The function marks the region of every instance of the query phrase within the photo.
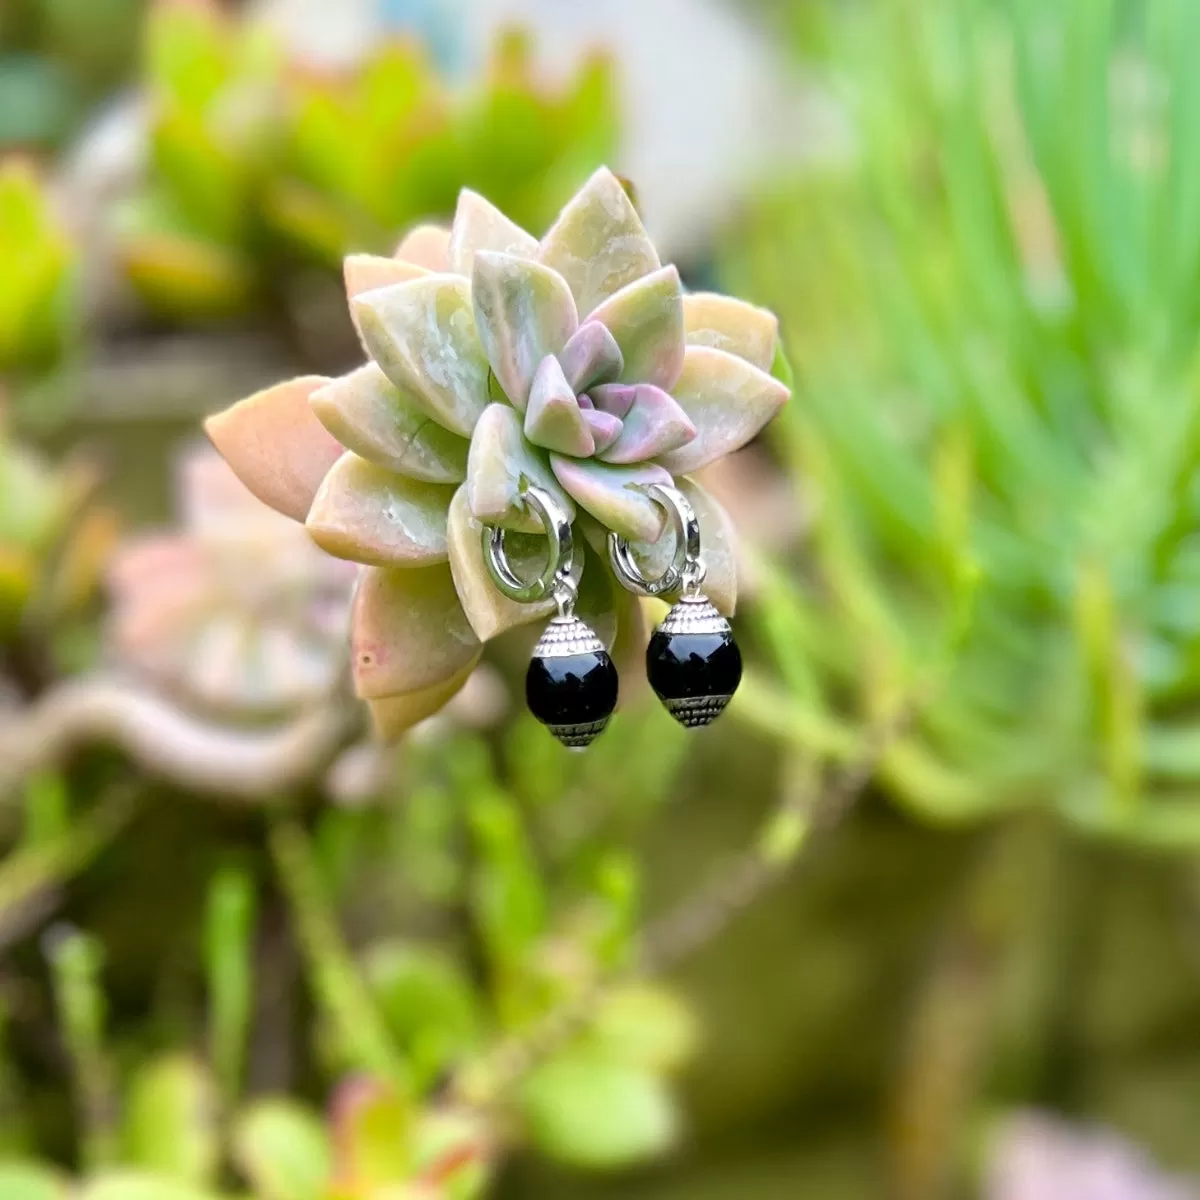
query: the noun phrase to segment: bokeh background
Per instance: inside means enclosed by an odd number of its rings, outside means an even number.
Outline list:
[[[328,0],[0,0],[0,1199],[5,1200],[523,1200],[851,1200],[1180,1200],[1200,1195],[1200,78],[1200,7],[1188,0]],[[779,314],[795,395],[771,429],[707,478],[740,527],[742,691],[718,726],[689,737],[642,696],[584,756],[562,751],[520,708],[526,637],[501,638],[456,702],[392,749],[375,745],[345,682],[348,573],[240,487],[202,445],[202,418],[285,375],[341,373],[361,359],[339,279],[345,252],[388,252],[416,221],[447,218],[468,185],[537,233],[600,163],[629,180],[651,235],[691,288],[730,291]]]

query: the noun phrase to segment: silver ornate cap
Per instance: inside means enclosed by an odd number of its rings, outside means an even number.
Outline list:
[[[732,631],[728,621],[703,594],[683,595],[672,607],[663,621],[658,627],[658,631],[667,634],[724,634]]]
[[[589,653],[606,653],[605,646],[589,626],[574,615],[555,616],[549,623],[540,638],[533,652],[534,657],[546,658],[563,657]]]

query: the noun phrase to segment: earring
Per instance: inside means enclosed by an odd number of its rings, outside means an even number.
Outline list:
[[[552,595],[558,610],[537,642],[526,676],[526,701],[531,712],[560,742],[570,747],[586,747],[604,730],[617,704],[618,676],[612,660],[594,631],[573,614],[578,585],[574,569],[574,540],[570,516],[550,493],[531,485],[521,492],[526,505],[540,518],[549,542],[548,560],[538,579],[524,583],[511,568],[505,553],[505,529],[484,525],[481,545],[489,574],[496,587],[511,600],[530,604]]]
[[[661,596],[679,592],[680,597],[650,639],[646,655],[648,681],[668,711],[685,727],[707,726],[724,711],[741,681],[742,659],[730,625],[700,590],[705,576],[698,519],[686,497],[674,487],[654,483],[645,489],[647,494],[667,510],[676,535],[675,550],[670,564],[658,580],[646,580],[634,559],[627,540],[612,532],[608,538],[609,557],[616,577],[629,590],[648,596]]]

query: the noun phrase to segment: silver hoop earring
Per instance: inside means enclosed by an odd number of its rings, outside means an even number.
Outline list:
[[[618,693],[617,671],[602,642],[590,627],[574,615],[578,584],[574,571],[575,547],[570,515],[549,491],[530,485],[521,492],[524,503],[541,521],[550,546],[546,564],[538,578],[525,583],[514,571],[505,554],[505,529],[485,525],[482,532],[482,550],[490,578],[501,593],[516,602],[533,603],[552,596],[558,610],[537,642],[526,676],[526,698],[529,709],[564,746],[586,747],[603,731],[615,709]]]
[[[676,541],[671,562],[661,576],[651,581],[642,574],[625,539],[611,532],[608,539],[609,558],[617,578],[627,589],[646,596],[681,595],[652,636],[646,651],[647,679],[668,711],[682,724],[689,727],[707,726],[724,711],[740,683],[743,662],[729,623],[701,591],[706,572],[701,553],[699,521],[686,497],[674,487],[655,483],[645,489],[647,495],[667,510]]]

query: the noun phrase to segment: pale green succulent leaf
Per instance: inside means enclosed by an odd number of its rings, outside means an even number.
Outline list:
[[[326,1193],[332,1170],[332,1155],[323,1123],[316,1115],[294,1101],[280,1097],[268,1097],[256,1101],[236,1118],[232,1131],[232,1157],[239,1171],[253,1187],[258,1200],[322,1200]]]
[[[395,252],[394,258],[443,274],[450,270],[449,250],[450,230],[441,226],[426,224],[415,227],[401,240]]]
[[[348,300],[365,292],[409,282],[433,273],[427,269],[395,258],[366,254],[351,254],[343,259],[343,276]]]
[[[344,451],[334,437],[323,427],[310,407],[310,397],[331,381],[323,376],[304,376],[267,388],[208,418],[204,425],[208,436],[241,481],[258,499],[292,519],[303,522],[323,478]]]
[[[432,419],[409,390],[397,387],[374,363],[369,363],[314,392],[309,402],[321,423],[342,445],[380,468],[415,479],[433,483],[458,483],[465,479],[469,442]]]
[[[595,320],[590,319],[579,326],[558,356],[568,383],[577,395],[594,385],[618,380],[625,364],[620,348],[608,327]]]
[[[558,480],[575,501],[605,527],[633,540],[655,540],[661,535],[665,522],[664,510],[649,498],[643,489],[651,483],[672,483],[670,473],[658,465],[646,463],[635,466],[619,466],[588,460],[580,460],[552,454],[550,458],[552,468]]]
[[[492,251],[531,259],[537,256],[538,244],[536,239],[518,226],[482,196],[469,189],[464,189],[460,195],[448,243],[448,263],[450,271],[471,278],[476,254],[481,251]]]
[[[565,281],[551,269],[531,260],[493,251],[480,251],[475,256],[472,289],[476,327],[483,350],[505,395],[519,411],[525,409],[534,375],[546,357],[561,352],[579,324],[573,299]]]
[[[447,554],[446,537],[446,513],[454,487],[401,477],[347,451],[330,470],[315,497],[305,525],[311,537],[324,551],[337,557],[376,566],[417,566],[446,561]]]
[[[410,693],[441,685],[475,663],[481,646],[460,604],[450,568],[444,564],[430,567],[397,569],[370,568],[362,572],[354,599],[352,649],[355,688],[361,698],[374,700]]]
[[[518,1103],[532,1144],[546,1156],[572,1166],[593,1169],[614,1169],[651,1159],[669,1150],[679,1136],[679,1118],[665,1082],[656,1074],[630,1064],[579,1049],[569,1051],[535,1069],[522,1087]]]
[[[479,520],[524,532],[540,532],[541,522],[525,504],[521,494],[528,483],[549,491],[563,505],[574,519],[575,507],[560,485],[543,454],[530,444],[524,436],[521,416],[508,405],[492,404],[482,415],[472,438],[468,461],[466,492],[473,516]]]
[[[452,432],[468,437],[487,403],[489,367],[475,328],[469,280],[452,275],[434,274],[409,282],[361,294],[350,301],[356,322],[369,354],[391,380],[417,398],[430,416]]]
[[[674,473],[690,473],[746,445],[778,413],[790,395],[788,388],[770,375],[738,357],[710,347],[688,346],[683,371],[673,390],[674,397],[696,427],[697,435],[689,444],[661,456],[661,463]]]
[[[524,419],[524,431],[527,439],[540,448],[577,457],[589,457],[595,450],[594,439],[574,391],[569,384],[558,359],[548,355],[535,374]]]
[[[776,316],[767,310],[734,298],[714,293],[694,293],[683,297],[683,309],[687,344],[714,348],[744,359],[761,370],[771,373],[776,354],[779,328]]]
[[[168,1177],[197,1184],[211,1183],[219,1161],[220,1148],[216,1091],[210,1074],[197,1060],[181,1054],[150,1061],[134,1075],[126,1101],[122,1135],[125,1163]]]
[[[661,388],[650,384],[640,384],[632,386],[633,400],[622,421],[621,432],[612,445],[599,452],[598,456],[602,461],[623,465],[633,464],[651,459],[686,445],[697,437],[696,428],[677,402]]]
[[[637,384],[648,383],[669,390],[678,378],[683,365],[685,346],[684,297],[678,270],[673,266],[668,266],[634,281],[607,299],[593,311],[589,320],[600,322],[610,330],[622,353],[623,363],[620,380]]]
[[[478,663],[482,651],[478,651],[470,663],[455,675],[441,683],[417,691],[367,701],[376,735],[385,742],[395,741],[414,726],[438,713],[464,687]]]
[[[572,290],[581,320],[589,316],[598,305],[627,285],[660,268],[660,260],[624,187],[610,170],[601,167],[568,204],[541,244],[540,260],[563,276]]]

